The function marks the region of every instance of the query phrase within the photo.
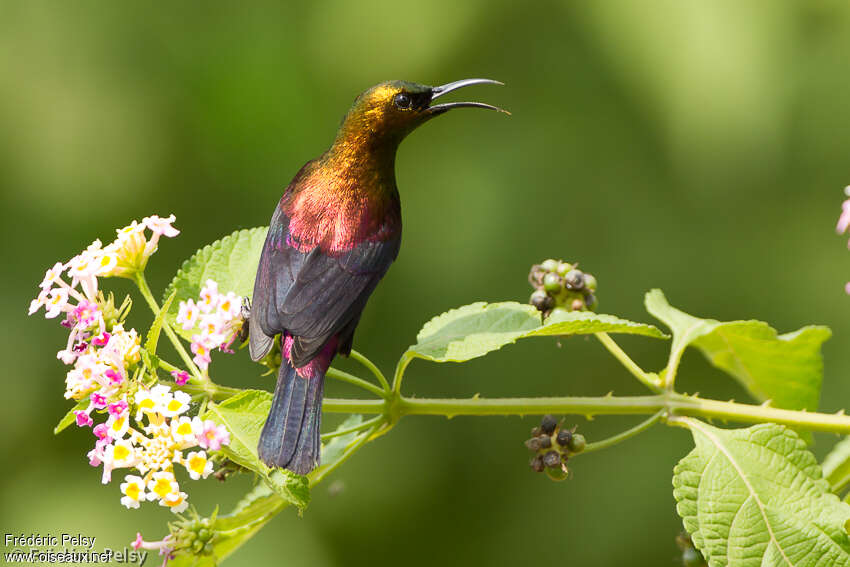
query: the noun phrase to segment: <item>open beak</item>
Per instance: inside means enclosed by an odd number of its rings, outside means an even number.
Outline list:
[[[478,78],[460,80],[432,88],[431,95],[431,103],[440,97],[450,92],[467,86],[479,84],[488,84],[503,85],[503,83],[494,80]],[[427,108],[428,113],[434,115],[441,114],[453,108],[468,107],[473,107],[487,109],[509,114],[511,113],[501,108],[487,104],[478,102],[466,102],[454,102],[432,105]]]

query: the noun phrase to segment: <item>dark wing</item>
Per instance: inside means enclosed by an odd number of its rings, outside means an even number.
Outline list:
[[[258,269],[251,312],[251,355],[255,360],[265,355],[271,347],[273,335],[286,331],[295,338],[291,354],[293,364],[298,368],[309,362],[332,336],[339,334],[343,350],[350,350],[350,340],[365,304],[374,289],[398,254],[400,237],[384,241],[364,242],[348,251],[332,255],[324,253],[317,247],[304,254],[289,245],[289,220],[279,206],[272,220]],[[255,338],[257,326],[263,334]]]

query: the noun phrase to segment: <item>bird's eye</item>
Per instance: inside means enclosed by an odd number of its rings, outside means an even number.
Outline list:
[[[403,110],[408,110],[411,106],[411,100],[410,96],[405,93],[400,93],[394,96],[393,102],[396,107]]]

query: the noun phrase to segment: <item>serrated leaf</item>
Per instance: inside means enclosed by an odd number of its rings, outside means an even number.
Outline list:
[[[687,419],[686,423],[692,432],[696,446],[674,469],[673,486],[678,511],[697,548],[701,551],[711,567],[767,567],[771,566],[802,567],[850,566],[850,539],[844,525],[850,518],[850,506],[831,493],[815,458],[800,437],[790,429],[776,424],[760,424],[746,429],[726,430],[716,428],[694,419]]]
[[[437,362],[463,362],[483,355],[524,338],[542,336],[566,336],[602,332],[636,334],[664,339],[664,334],[653,326],[634,322],[607,315],[588,312],[568,312],[557,308],[543,323],[539,312],[533,306],[512,302],[491,303],[479,302],[451,310],[436,317],[425,324],[417,336],[417,343],[409,348],[406,354]]]
[[[674,333],[668,369],[676,367],[686,347],[692,345],[699,349],[711,364],[734,377],[759,401],[771,400],[773,406],[785,409],[801,409],[816,410],[819,400],[823,368],[821,345],[832,335],[828,327],[808,326],[794,332],[781,335],[766,323],[754,320],[725,322],[694,317],[671,306],[661,291],[656,289],[647,293],[645,302],[647,311],[669,326]]]
[[[824,476],[829,483],[834,492],[839,492],[846,488],[850,483],[850,437],[846,437],[835,445],[825,458],[822,465]]]
[[[309,503],[310,499],[310,486],[307,477],[284,469],[275,469],[268,474],[264,478],[274,492],[284,500],[297,506],[299,511],[303,511]]]
[[[167,296],[162,305],[159,313],[153,322],[148,332],[144,348],[151,355],[155,356],[161,329],[170,308],[178,291],[175,289]]]
[[[168,311],[166,318],[177,333],[190,340],[197,331],[193,329],[185,330],[175,323],[181,301],[198,300],[199,294],[207,279],[212,279],[218,283],[219,291],[223,293],[231,291],[243,297],[251,297],[260,254],[266,237],[267,226],[237,231],[201,249],[185,262],[165,291],[164,296],[168,297],[176,290],[175,300]]]
[[[79,401],[72,409],[67,412],[54,429],[54,435],[59,433],[72,424],[75,423],[76,419],[74,412],[80,410],[85,410],[91,401],[87,398]]]

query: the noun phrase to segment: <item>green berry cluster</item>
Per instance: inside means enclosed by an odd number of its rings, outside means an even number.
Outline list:
[[[547,259],[540,264],[533,265],[529,274],[529,282],[535,290],[530,296],[530,304],[546,315],[553,309],[557,307],[570,311],[593,310],[597,307],[598,301],[595,294],[598,282],[594,276],[578,269],[578,264],[551,259]]]
[[[526,447],[535,453],[529,464],[535,472],[546,472],[549,477],[554,480],[564,480],[568,475],[567,461],[570,457],[583,451],[586,445],[586,441],[583,435],[575,433],[575,427],[567,429],[551,415],[545,415],[542,420],[540,425],[532,430],[532,437],[525,442]]]
[[[212,554],[215,537],[215,531],[212,526],[216,518],[201,518],[193,510],[188,518],[169,524],[173,542],[172,547],[174,551],[181,551],[199,556]]]

